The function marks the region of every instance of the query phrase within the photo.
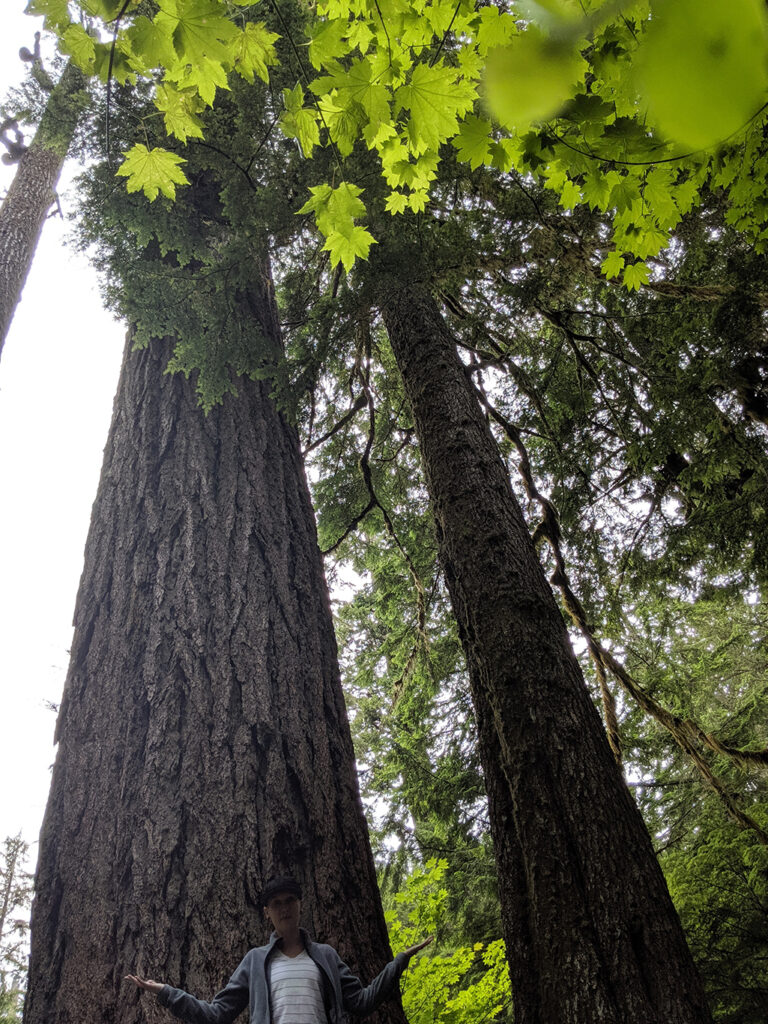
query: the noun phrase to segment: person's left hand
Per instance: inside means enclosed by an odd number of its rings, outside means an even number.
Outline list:
[[[430,936],[420,943],[413,946],[403,951],[409,959],[416,953],[428,945],[434,940],[434,936]]]

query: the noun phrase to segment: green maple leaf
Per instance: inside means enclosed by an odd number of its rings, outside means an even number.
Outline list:
[[[357,186],[345,182],[335,189],[326,184],[310,188],[311,197],[298,212],[303,213],[314,212],[318,229],[327,236],[334,232],[349,234],[354,226],[354,219],[365,214],[365,205],[359,197],[363,191]]]
[[[347,17],[318,22],[311,30],[311,35],[309,45],[309,60],[316,69],[324,67],[330,62],[335,62],[342,56],[345,48],[341,48],[341,41],[347,35],[350,26]]]
[[[473,170],[488,160],[490,150],[493,140],[490,136],[491,126],[489,121],[471,114],[466,117],[461,126],[459,133],[452,140],[452,144],[458,151],[459,161],[468,162]]]
[[[162,85],[157,88],[156,106],[164,115],[164,119],[167,132],[184,142],[190,137],[203,138],[202,123],[196,115],[199,111],[196,101],[197,97],[188,91],[180,91],[169,85]]]
[[[639,290],[642,284],[647,284],[649,280],[649,270],[645,263],[639,261],[625,267],[623,275],[623,282],[628,289],[632,291]]]
[[[44,27],[49,30],[61,28],[70,22],[67,0],[29,0],[24,13],[34,16],[43,16],[45,20]]]
[[[328,236],[322,249],[330,252],[331,262],[334,267],[341,261],[347,273],[351,269],[357,257],[367,260],[370,246],[376,242],[372,235],[364,228],[360,226],[355,226],[347,235],[335,230]]]
[[[172,25],[168,19],[152,20],[143,16],[139,16],[127,32],[126,37],[130,43],[132,52],[136,54],[148,68],[167,67],[175,63],[177,59],[172,37]]]
[[[112,20],[116,17],[123,5],[121,0],[81,0],[80,5],[87,14],[92,17],[98,17],[107,22]]]
[[[408,207],[409,197],[402,192],[394,191],[386,198],[385,209],[393,215],[401,213]]]
[[[489,49],[506,45],[518,32],[514,17],[509,13],[502,13],[497,6],[489,4],[478,12],[474,26],[474,34],[480,56],[485,56]]]
[[[563,185],[560,197],[559,204],[568,210],[574,209],[582,200],[581,190],[576,183],[570,180],[566,180]]]
[[[350,49],[359,49],[361,55],[365,55],[375,37],[373,32],[366,21],[356,20],[353,24],[348,34],[347,39]]]
[[[421,212],[425,209],[429,199],[428,192],[422,189],[419,189],[412,192],[408,198],[408,207],[414,212]]]
[[[304,96],[304,90],[299,82],[293,89],[283,89],[283,96],[285,108],[280,117],[280,123],[283,133],[289,137],[297,138],[301,147],[303,154],[307,157],[311,156],[314,146],[319,144],[320,140],[318,120],[318,114],[314,109],[303,108]]]
[[[635,255],[643,260],[649,257],[655,257],[669,242],[668,233],[657,226],[652,224],[642,224],[640,233],[633,243],[632,250]]]
[[[136,59],[132,54],[126,53],[124,48],[128,47],[127,40],[119,40],[117,45],[114,49],[111,43],[95,43],[95,59],[93,72],[102,82],[106,82],[110,72],[112,80],[122,85],[129,81],[135,83]]]
[[[73,24],[68,27],[61,38],[61,48],[63,52],[70,55],[79,68],[87,72],[93,71],[95,59],[95,41],[80,24]]]
[[[359,136],[360,120],[356,113],[344,107],[338,106],[334,100],[335,93],[320,98],[318,105],[331,140],[335,144],[341,155],[346,156],[352,153],[356,141]]]
[[[607,208],[612,186],[604,173],[598,170],[592,170],[585,176],[582,188],[583,198],[590,208],[605,211]]]
[[[173,31],[173,42],[180,61],[193,64],[206,59],[224,64],[230,60],[229,46],[239,34],[237,27],[228,19],[222,16],[222,6],[214,0],[175,0],[175,18],[177,23]],[[174,17],[171,13],[166,0],[163,6],[170,17]],[[156,20],[161,20],[159,14]]]
[[[128,178],[127,187],[128,192],[136,192],[142,190],[150,201],[155,200],[160,192],[168,198],[175,199],[176,185],[190,184],[180,166],[186,160],[160,147],[149,150],[142,144],[137,144],[123,154],[126,158],[116,174]]]
[[[395,109],[409,109],[410,115],[408,128],[410,140],[417,140],[424,148],[437,149],[442,143],[456,134],[459,117],[471,109],[476,97],[476,88],[469,82],[456,80],[457,70],[438,63],[431,67],[425,64],[418,64],[413,70],[409,83],[399,88],[395,96]]]
[[[628,177],[623,177],[611,190],[609,202],[620,213],[628,211],[636,201],[640,199],[639,187],[635,179]]]
[[[497,142],[493,142],[490,148],[489,155],[489,161],[492,166],[504,173],[508,172],[514,165],[514,160],[516,152],[516,141],[511,139],[502,139]]]
[[[625,264],[624,258],[618,250],[614,250],[608,254],[601,264],[601,269],[604,275],[609,279],[613,278],[618,276],[624,268]]]
[[[235,70],[250,83],[254,82],[255,75],[267,84],[269,80],[268,67],[278,63],[277,56],[274,43],[280,38],[277,34],[268,30],[263,22],[248,22],[232,47],[232,53]]]
[[[229,90],[226,71],[220,62],[204,57],[194,64],[182,64],[166,70],[166,79],[175,82],[180,89],[195,89],[207,105],[211,106],[214,100],[217,87]]]
[[[323,77],[312,83],[311,88],[316,94],[321,95],[335,90],[335,100],[339,106],[344,107],[356,103],[362,107],[369,122],[376,125],[390,120],[391,116],[389,91],[377,78],[370,60],[366,57],[354,62],[347,72],[340,67],[335,69],[332,74]]]

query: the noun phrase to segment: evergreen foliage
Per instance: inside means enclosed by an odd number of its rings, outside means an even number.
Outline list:
[[[24,869],[29,845],[18,835],[5,838],[0,851],[0,1024],[16,1024],[20,1021],[27,970],[27,953],[29,922],[28,915],[32,897],[32,876]]]

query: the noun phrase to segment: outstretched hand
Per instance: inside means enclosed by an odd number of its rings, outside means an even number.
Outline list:
[[[433,940],[435,936],[430,936],[418,944],[417,944],[403,951],[409,959],[416,953],[430,944]]]
[[[136,976],[128,975],[123,979],[134,983],[137,987],[157,994],[164,987],[163,983],[151,980],[142,979]]]

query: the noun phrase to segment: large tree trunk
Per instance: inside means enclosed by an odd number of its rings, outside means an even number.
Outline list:
[[[37,131],[28,149],[22,156],[16,173],[0,210],[0,355],[31,266],[44,223],[55,200],[56,186],[82,110],[85,81],[80,70],[70,61],[50,95]]]
[[[169,1016],[122,978],[129,971],[172,983],[209,1000],[249,948],[268,937],[258,893],[272,873],[292,871],[305,886],[304,922],[319,940],[329,942],[368,981],[390,957],[357,780],[352,745],[341,688],[329,602],[297,437],[269,397],[269,383],[239,380],[239,393],[204,418],[188,380],[163,374],[170,347],[160,343],[140,352],[126,350],[77,602],[71,662],[57,728],[59,747],[42,834],[32,921],[32,948],[25,1024],[67,1024],[158,1021]],[[250,300],[261,322],[254,327],[274,339],[279,335],[267,272],[261,292]],[[401,1007],[391,1002],[378,1021],[403,1022]]]
[[[646,829],[618,769],[572,651],[562,617],[539,562],[506,471],[452,337],[433,299],[425,288],[392,286],[381,299],[384,319],[413,413],[436,524],[440,556],[467,659],[486,778],[517,1024],[700,1024],[710,1019],[702,989]]]

